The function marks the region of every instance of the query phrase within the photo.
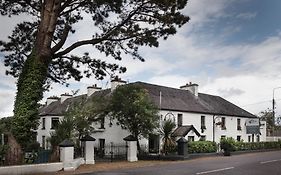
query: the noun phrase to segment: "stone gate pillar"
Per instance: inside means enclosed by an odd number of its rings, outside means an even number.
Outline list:
[[[188,150],[187,149],[187,140],[183,137],[181,137],[178,141],[177,139],[178,147],[178,155],[183,155],[183,156],[187,155]]]
[[[95,164],[94,153],[94,142],[96,139],[88,135],[87,135],[82,138],[81,139],[82,142],[84,142],[84,154],[85,164]]]
[[[74,158],[74,143],[71,141],[67,139],[64,140],[64,141],[59,144],[60,150],[60,161],[63,162],[64,166],[64,170],[66,171],[70,170],[74,170],[74,167],[70,164],[73,162]]]
[[[122,140],[125,140],[127,144],[127,160],[130,162],[138,161],[137,154],[137,139],[135,138],[131,135],[130,135],[126,137]]]

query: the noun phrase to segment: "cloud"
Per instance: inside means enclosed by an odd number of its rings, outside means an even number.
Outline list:
[[[248,12],[244,13],[241,13],[236,16],[236,18],[245,20],[249,20],[254,18],[258,15],[257,14],[256,12]]]
[[[243,90],[236,88],[231,87],[233,88],[223,89],[218,89],[218,93],[225,97],[226,98],[233,96],[241,95],[241,94],[245,93]]]

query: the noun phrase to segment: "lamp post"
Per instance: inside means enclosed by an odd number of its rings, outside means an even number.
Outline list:
[[[274,94],[276,89],[280,89],[281,87],[275,87],[277,88],[273,88],[273,93],[272,106],[272,114],[273,116],[272,117],[273,125],[275,125],[275,105]]]
[[[222,118],[219,116],[213,115],[213,142],[215,142],[215,123],[216,125],[215,120],[218,118]]]

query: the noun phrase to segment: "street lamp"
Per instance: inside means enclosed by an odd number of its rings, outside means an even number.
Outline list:
[[[276,89],[280,89],[281,87],[275,87],[277,88],[273,88],[273,93],[272,106],[272,114],[273,116],[272,117],[273,125],[275,125],[275,106],[274,93]]]
[[[216,119],[221,118],[221,116],[219,116],[213,115],[213,142],[215,142],[215,128],[216,122],[215,124]]]

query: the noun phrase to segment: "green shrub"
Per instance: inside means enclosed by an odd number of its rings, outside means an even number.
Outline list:
[[[9,149],[9,146],[7,145],[0,145],[0,161],[4,158],[6,154],[8,149]]]
[[[188,152],[191,153],[207,153],[216,152],[217,148],[217,146],[215,142],[207,141],[195,141],[193,142],[189,142],[188,145]]]
[[[234,150],[232,151],[238,151],[251,150],[255,150],[272,149],[277,149],[281,148],[281,143],[280,141],[276,142],[247,142],[239,141],[235,141],[234,144]]]
[[[236,149],[236,141],[231,137],[227,137],[229,138],[225,138],[221,139],[220,143],[221,149],[225,150],[224,151],[224,152],[228,152],[235,151]]]

